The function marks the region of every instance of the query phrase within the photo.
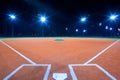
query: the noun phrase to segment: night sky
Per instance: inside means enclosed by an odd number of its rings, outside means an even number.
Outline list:
[[[118,30],[120,27],[120,5],[120,1],[118,0],[0,0],[0,36],[11,36],[11,32],[12,32],[11,26],[14,26],[14,36],[104,36],[115,36],[119,37],[120,35],[120,31]],[[47,20],[48,21],[44,24],[41,24],[39,20],[39,17],[43,15],[44,16],[46,16]],[[109,16],[111,15],[114,14],[118,15],[117,18],[117,20],[112,22],[113,21],[108,20]],[[8,15],[10,14],[14,14],[16,15],[16,19],[14,21],[10,20],[9,16]],[[80,22],[80,18],[82,17],[86,17],[87,19],[85,23]],[[105,29],[107,25],[110,30],[110,28],[113,30],[109,31],[105,30]]]

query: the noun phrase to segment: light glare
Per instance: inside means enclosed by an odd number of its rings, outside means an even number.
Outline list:
[[[102,26],[102,23],[100,21],[99,26]]]
[[[110,20],[114,20],[119,16],[117,15],[111,15],[110,18]]]
[[[65,30],[67,31],[68,29],[66,26]]]
[[[110,27],[110,32],[113,28]]]
[[[83,32],[85,33],[87,30],[84,29]]]
[[[120,28],[118,28],[119,33],[120,32]]]
[[[86,18],[84,17],[80,19],[82,20],[80,21],[85,22],[86,20]]]
[[[41,22],[45,22],[46,20],[46,18],[44,17],[42,17],[40,18]]]
[[[11,19],[15,19],[16,17],[16,16],[12,14],[10,15],[9,15]]]
[[[80,30],[76,29],[76,33],[77,32]]]
[[[107,31],[108,27],[108,26],[106,26],[105,28]]]

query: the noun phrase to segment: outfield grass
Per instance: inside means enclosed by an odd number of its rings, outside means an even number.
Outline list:
[[[105,37],[107,38],[103,37],[0,37],[0,40],[9,39],[14,39],[27,38],[53,38],[57,39],[66,38],[88,38],[88,39],[90,38],[93,39],[91,38],[96,39],[107,39],[111,40],[109,39],[114,40],[119,40],[120,38],[109,38]]]

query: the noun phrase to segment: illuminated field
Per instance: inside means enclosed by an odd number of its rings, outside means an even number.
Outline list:
[[[120,41],[116,39],[110,39],[90,38],[21,38],[17,39],[4,39],[0,41],[0,67],[1,65],[0,71],[1,71],[0,75],[0,79],[9,80],[7,79],[14,80],[53,80],[53,73],[67,73],[67,76],[68,80],[115,80],[120,79],[120,62],[119,60],[120,56],[119,51],[120,45]]]

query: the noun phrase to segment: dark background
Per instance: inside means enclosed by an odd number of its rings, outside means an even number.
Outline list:
[[[120,14],[120,1],[118,0],[0,0],[0,36],[4,37],[5,36],[11,36],[12,29],[11,28],[13,25],[14,27],[14,36],[84,36],[111,37],[119,37],[120,35],[120,31],[117,30],[120,28],[120,22],[119,15],[117,20],[113,22],[109,21],[108,19],[111,14]],[[45,15],[47,17],[47,21],[46,24],[41,24],[38,19],[38,17],[41,15]],[[12,22],[8,16],[11,13],[16,15],[16,19],[13,21]],[[85,23],[81,23],[80,20],[80,19],[82,16],[86,16],[87,17],[87,21]],[[112,27],[113,30],[112,31],[108,30],[105,30],[106,25],[107,26]],[[87,32],[83,33],[84,28],[85,30],[86,28]],[[102,23],[101,27],[100,25],[99,27],[99,23]],[[78,29],[79,31],[77,32],[74,30]],[[67,27],[67,31],[66,29]]]

